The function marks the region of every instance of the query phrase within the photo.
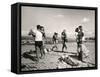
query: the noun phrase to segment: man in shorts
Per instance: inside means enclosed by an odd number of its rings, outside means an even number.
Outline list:
[[[35,30],[31,30],[32,35],[34,35],[35,41],[35,47],[36,53],[37,61],[39,61],[39,58],[43,58],[44,57],[43,50],[43,41],[42,34],[40,29],[40,25],[37,25],[37,29]],[[40,53],[41,56],[39,56]],[[39,49],[39,50],[38,51],[38,49]]]

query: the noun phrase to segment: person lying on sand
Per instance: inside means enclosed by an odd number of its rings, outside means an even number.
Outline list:
[[[77,62],[68,55],[67,54],[63,54],[59,59],[58,57],[59,62],[57,62],[60,63],[60,62],[63,63],[63,62],[73,67],[74,66],[78,66],[80,64]],[[61,68],[61,66],[59,67],[59,64],[58,64],[58,68],[60,68]],[[67,65],[66,66],[67,68]]]

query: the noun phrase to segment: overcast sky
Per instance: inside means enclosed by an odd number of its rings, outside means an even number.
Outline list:
[[[71,35],[74,34],[75,34],[75,28],[80,25],[84,26],[83,27],[84,32],[89,34],[93,34],[95,29],[95,12],[92,10],[84,10],[70,9],[66,9],[50,8],[36,7],[32,7],[24,6],[22,8],[22,25],[21,23],[22,27],[22,35],[26,35],[29,31],[31,29],[36,29],[36,25],[39,25],[37,24],[44,26],[45,28],[45,32],[46,30],[47,35],[52,34],[55,32],[59,32],[57,33],[62,34],[60,33],[64,30],[62,29],[66,29],[67,34]]]

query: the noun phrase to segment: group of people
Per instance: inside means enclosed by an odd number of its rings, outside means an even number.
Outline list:
[[[64,48],[67,50],[66,42],[68,41],[67,38],[66,30],[64,29],[62,33],[61,33],[62,45],[62,52],[64,52]],[[55,32],[52,38],[52,39],[54,46],[53,45],[52,50],[55,48],[58,49],[57,44],[59,39],[58,38],[58,33]]]
[[[43,26],[39,25],[36,26],[37,29],[35,30],[31,29],[29,33],[29,35],[32,35],[35,41],[35,47],[37,60],[39,61],[39,59],[44,57],[45,56],[44,45],[44,40],[46,39],[45,30]],[[84,35],[82,28],[82,26],[80,26],[75,29],[76,35],[77,49],[78,55],[80,60],[82,60],[82,45],[81,47],[82,43],[82,39]],[[67,51],[67,47],[66,42],[68,41],[67,37],[66,30],[64,29],[61,34],[62,44],[62,52],[64,52],[64,47]],[[52,41],[54,45],[52,48],[52,51],[54,48],[58,49],[57,45],[58,41],[58,33],[54,32],[56,33],[53,34]],[[40,53],[41,56],[39,56]]]

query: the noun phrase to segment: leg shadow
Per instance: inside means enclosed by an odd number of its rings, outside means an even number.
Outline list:
[[[37,60],[36,56],[32,56],[31,57],[30,52],[25,52],[25,54],[24,52],[22,56],[25,58],[27,58],[33,61],[37,61]]]
[[[68,55],[71,57],[78,60],[79,58],[76,54],[74,55]]]

